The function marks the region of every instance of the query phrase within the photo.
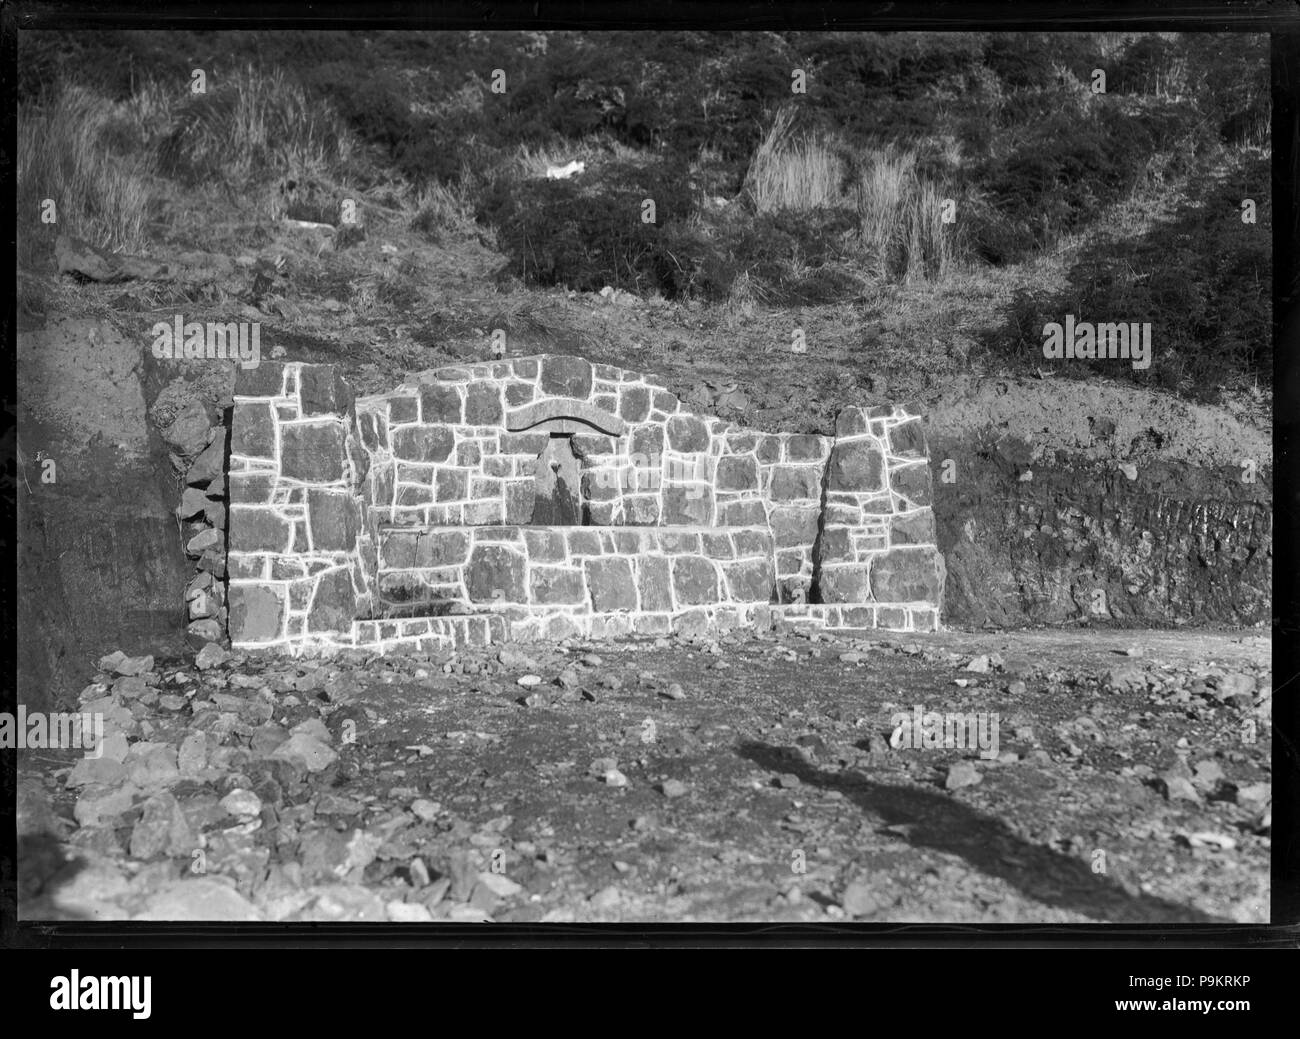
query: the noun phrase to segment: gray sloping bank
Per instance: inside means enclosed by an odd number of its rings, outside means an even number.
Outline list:
[[[927,405],[939,546],[949,568],[943,622],[958,626],[1092,623],[1123,625],[1250,625],[1268,621],[1271,614],[1272,517],[1272,461],[1269,435],[1236,420],[1226,411],[1120,386],[1050,379],[1029,381],[986,379],[948,388],[941,399]]]

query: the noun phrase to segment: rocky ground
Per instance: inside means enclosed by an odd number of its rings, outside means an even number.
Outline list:
[[[598,921],[1267,922],[1271,820],[1271,689],[1268,639],[1260,635],[1088,630],[839,638],[782,630],[697,640],[497,647],[436,657],[259,659],[209,646],[194,660],[106,656],[80,707],[106,716],[103,756],[84,760],[78,751],[25,750],[20,759],[21,918],[57,920],[472,921]],[[921,710],[997,715],[998,757],[971,749],[914,749],[893,737],[893,714]]]

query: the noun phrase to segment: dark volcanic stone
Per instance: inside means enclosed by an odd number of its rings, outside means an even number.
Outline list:
[[[339,568],[322,573],[319,577],[308,618],[308,630],[313,631],[328,631],[349,632],[356,615],[356,601],[350,568]]]
[[[470,600],[477,603],[491,602],[498,598],[503,601],[521,603],[526,601],[525,562],[523,555],[504,545],[484,544],[475,546],[470,555],[465,577]]]
[[[590,397],[592,389],[592,365],[582,358],[564,355],[548,355],[542,359],[540,381],[541,391],[552,396],[573,398],[585,400]]]
[[[454,443],[454,438],[450,429],[444,426],[430,426],[423,425],[393,430],[392,435],[393,455],[402,460],[434,463],[443,462],[449,457]]]
[[[874,558],[871,564],[871,586],[876,600],[883,602],[923,601],[937,603],[942,592],[944,567],[943,561],[936,548],[906,548],[890,549]]]
[[[637,606],[636,589],[632,579],[631,562],[627,559],[616,557],[585,559],[584,566],[593,608],[596,612],[609,612],[619,610],[635,610]]]
[[[681,605],[698,605],[718,602],[717,574],[714,565],[707,559],[695,556],[685,556],[672,559],[673,584],[677,602]]]
[[[345,453],[344,428],[341,422],[323,423],[287,423],[281,427],[281,471],[285,477],[312,483],[329,483],[342,479]]]
[[[464,421],[461,388],[455,385],[433,383],[420,386],[421,416],[424,423],[435,423],[460,424]],[[392,420],[398,421],[395,411]]]
[[[709,447],[709,436],[707,427],[701,419],[687,415],[673,415],[667,422],[667,434],[669,446],[674,450],[683,453],[708,451]]]
[[[883,456],[879,448],[871,439],[837,443],[831,454],[828,469],[828,486],[830,490],[862,492],[871,492],[883,489]]]

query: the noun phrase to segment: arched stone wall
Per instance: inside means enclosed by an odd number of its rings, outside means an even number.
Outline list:
[[[231,454],[230,574],[231,636],[235,645],[429,647],[460,639],[662,632],[769,622],[773,615],[829,627],[936,628],[944,573],[934,539],[928,462],[920,416],[907,408],[845,409],[833,437],[761,432],[690,411],[657,379],[569,356],[544,355],[438,369],[411,377],[394,391],[355,400],[329,366],[265,363],[237,384]],[[538,458],[555,435],[568,436],[581,463],[582,527],[531,527]]]

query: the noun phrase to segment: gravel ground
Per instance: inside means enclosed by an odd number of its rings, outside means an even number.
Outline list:
[[[696,640],[497,647],[451,655],[294,661],[205,650],[196,662],[110,655],[80,708],[106,716],[103,756],[29,748],[19,756],[20,914],[25,919],[396,921],[580,921],[1267,922],[1271,820],[1271,693],[1268,638],[1259,634],[1151,631],[944,632],[939,635],[835,638],[791,630]],[[926,712],[974,714],[976,746],[932,745]],[[902,716],[923,722],[913,742]]]

